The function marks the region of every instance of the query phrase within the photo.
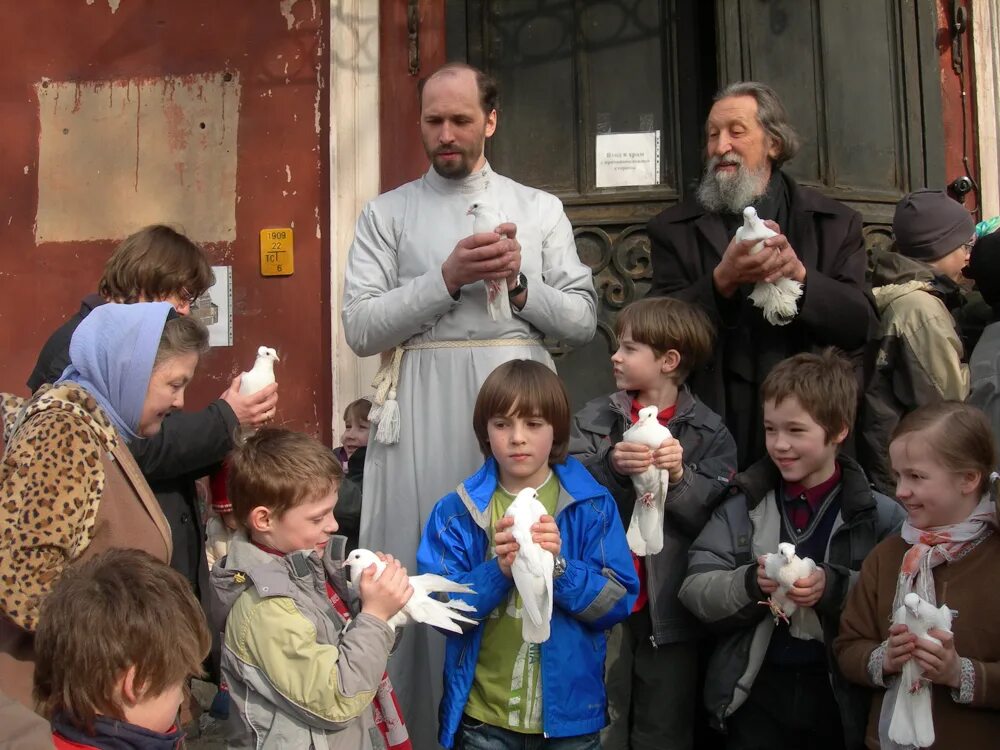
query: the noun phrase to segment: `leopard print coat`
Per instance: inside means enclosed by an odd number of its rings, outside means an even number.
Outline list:
[[[87,391],[72,383],[42,387],[29,401],[9,394],[0,394],[0,415],[3,421],[5,450],[0,468],[0,611],[21,628],[32,633],[36,627],[39,607],[63,569],[81,557],[100,533],[111,538],[94,547],[122,546],[144,548],[169,561],[170,553],[169,529],[152,493],[104,411]],[[126,524],[106,520],[118,507],[132,514]],[[142,541],[128,537],[135,518],[142,520]]]

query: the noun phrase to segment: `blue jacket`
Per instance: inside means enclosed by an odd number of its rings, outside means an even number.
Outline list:
[[[576,459],[552,467],[561,486],[555,517],[562,540],[562,554],[568,563],[565,573],[553,581],[554,604],[550,639],[541,646],[542,722],[546,737],[571,737],[599,731],[605,724],[604,666],[606,649],[605,631],[628,616],[638,593],[638,582],[617,507],[611,496]],[[419,573],[434,573],[472,586],[477,593],[463,597],[477,609],[471,616],[481,622],[506,599],[514,582],[502,574],[496,559],[487,559],[492,533],[490,526],[490,503],[498,482],[496,461],[490,457],[476,474],[436,504],[428,521],[417,555]],[[450,749],[472,686],[482,634],[482,626],[472,626],[461,635],[448,635],[446,647],[444,693],[439,713],[439,742]]]

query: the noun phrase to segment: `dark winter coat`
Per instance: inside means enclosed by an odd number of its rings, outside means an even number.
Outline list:
[[[688,382],[693,392],[724,419],[735,440],[741,469],[765,455],[759,386],[774,364],[794,354],[833,345],[852,355],[858,364],[859,380],[863,380],[861,365],[864,346],[876,323],[874,309],[865,282],[866,258],[860,213],[811,189],[799,186],[783,173],[788,199],[788,225],[781,228],[806,269],[805,287],[798,316],[787,326],[770,326],[747,298],[752,286],[744,285],[731,300],[723,298],[715,290],[712,275],[730,241],[721,215],[708,213],[692,198],[664,211],[648,223],[654,280],[649,295],[668,295],[698,304],[707,311],[718,329],[716,355],[705,369],[693,375]]]
[[[767,457],[734,478],[729,489],[730,496],[719,506],[691,547],[687,575],[680,592],[680,600],[719,637],[709,662],[704,698],[712,723],[719,729],[745,701],[764,660],[775,625],[768,609],[758,603],[766,599],[756,582],[757,556],[777,551],[781,523],[777,497],[781,490],[781,476]],[[840,509],[821,564],[827,577],[824,592],[814,609],[822,627],[831,679],[843,723],[846,747],[862,747],[871,692],[845,681],[831,652],[848,592],[858,577],[864,559],[881,540],[897,532],[904,518],[903,509],[893,500],[872,490],[862,469],[854,460],[841,456],[839,460],[842,472],[839,488]]]
[[[654,644],[658,645],[696,639],[704,629],[676,597],[686,572],[688,548],[712,513],[736,468],[736,448],[732,437],[719,416],[710,410],[685,387],[678,394],[675,415],[667,426],[683,448],[685,471],[680,482],[669,486],[664,511],[664,545],[661,552],[644,558],[648,599]],[[589,401],[573,418],[570,451],[614,497],[625,529],[629,526],[636,498],[632,478],[617,474],[611,464],[611,453],[630,423],[631,396],[625,390]]]

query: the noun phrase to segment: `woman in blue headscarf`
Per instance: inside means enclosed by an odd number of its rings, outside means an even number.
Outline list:
[[[184,391],[208,342],[207,330],[196,319],[178,316],[168,302],[102,305],[89,314],[74,332],[70,346],[70,364],[55,385],[41,387],[28,401],[2,393],[2,411],[6,449],[0,469],[0,668],[6,693],[30,707],[33,666],[32,640],[41,603],[65,567],[111,547],[143,549],[164,562],[170,561],[172,544],[166,519],[126,444],[155,435],[167,413],[182,406]]]

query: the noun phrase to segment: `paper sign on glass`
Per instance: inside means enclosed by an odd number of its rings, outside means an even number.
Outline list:
[[[660,130],[648,132],[600,134],[596,137],[596,188],[647,186],[659,184],[660,164]]]

